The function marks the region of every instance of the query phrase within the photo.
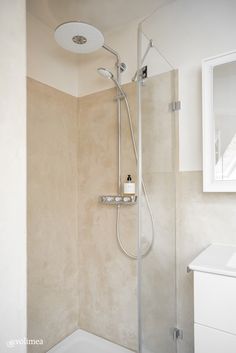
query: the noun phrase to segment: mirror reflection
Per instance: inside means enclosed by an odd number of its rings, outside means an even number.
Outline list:
[[[213,69],[213,105],[215,129],[215,180],[236,180],[236,61],[231,62],[216,66]]]

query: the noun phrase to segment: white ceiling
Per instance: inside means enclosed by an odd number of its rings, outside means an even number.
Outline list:
[[[170,0],[27,0],[27,10],[41,21],[53,28],[64,22],[72,20],[77,20],[87,22],[95,26],[102,31],[105,32],[111,31],[115,28],[120,27],[136,19],[141,19],[147,16],[159,7],[170,2]]]

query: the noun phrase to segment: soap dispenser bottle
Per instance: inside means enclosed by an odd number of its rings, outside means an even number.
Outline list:
[[[127,178],[126,182],[124,184],[124,194],[134,195],[135,193],[135,184],[132,180],[131,175],[128,175]]]

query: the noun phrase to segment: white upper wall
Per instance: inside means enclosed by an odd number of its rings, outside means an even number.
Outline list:
[[[102,48],[96,52],[91,54],[79,55],[79,79],[78,83],[79,87],[79,96],[83,96],[89,94],[109,88],[114,86],[114,83],[101,77],[97,72],[97,68],[104,67],[115,73],[115,64],[116,60],[115,56]],[[136,70],[137,56],[137,31],[138,21],[135,21],[124,27],[119,28],[107,34],[104,34],[105,40],[105,44],[109,46],[118,52],[122,60],[127,66],[127,70],[122,75],[122,84],[130,82]]]
[[[202,169],[202,153],[201,108],[201,62],[203,58],[209,57],[236,49],[236,23],[235,19],[236,7],[236,0],[178,0],[173,3],[162,8],[147,21],[143,24],[143,30],[148,36],[153,38],[154,42],[165,55],[175,68],[179,68],[179,94],[182,104],[182,108],[180,112],[179,135],[180,139],[180,170],[185,171]]]
[[[78,58],[75,54],[67,52],[58,46],[54,38],[54,30],[41,22],[31,14],[27,13],[27,76],[44,83],[74,96],[78,96]]]
[[[61,48],[56,42],[54,38],[54,29],[43,23],[28,12],[27,15],[27,75],[32,78],[48,85],[75,96],[82,96],[112,87],[112,83],[101,78],[96,71],[98,67],[104,66],[114,71],[115,57],[104,49],[101,49],[94,53],[81,55],[74,54]],[[137,52],[136,48],[137,42],[137,30],[138,20],[111,33],[105,35],[105,43],[119,52],[123,61],[127,64],[128,68],[124,74],[122,79],[122,83],[130,82],[132,76],[136,70]]]
[[[179,128],[180,144],[180,171],[202,170],[201,109],[201,59],[235,49],[236,27],[235,15],[236,11],[236,0],[178,0],[160,9],[144,23],[143,30],[148,37],[153,39],[155,45],[171,63],[173,67],[179,69],[179,94],[182,105]],[[114,59],[112,55],[102,49],[92,54],[78,56],[78,67],[76,68],[77,62],[72,55],[57,47],[54,41],[51,28],[44,32],[51,33],[47,41],[43,40],[43,34],[39,35],[42,30],[41,26],[46,27],[37,20],[31,20],[30,25],[31,31],[28,56],[29,66],[28,74],[32,77],[69,93],[77,91],[78,95],[82,96],[111,87],[113,83],[98,76],[96,69],[101,66],[114,71]],[[137,62],[137,29],[138,21],[134,21],[128,25],[105,34],[105,42],[120,53],[122,60],[127,64],[128,68],[122,76],[122,84],[130,81],[136,70]],[[156,50],[152,49],[145,62],[148,66],[149,76],[171,69],[161,59]],[[34,41],[37,36],[41,39],[37,46]],[[62,68],[55,74],[54,66]],[[77,89],[75,77],[78,72]],[[40,61],[37,52],[41,55]]]
[[[113,72],[116,70],[115,65],[116,60],[115,56],[102,48],[95,53],[82,55],[79,56],[79,96],[83,96],[115,86],[112,81],[106,80],[97,73],[97,68],[104,67]],[[139,21],[134,21],[124,27],[124,26],[106,34],[105,35],[105,43],[119,53],[122,62],[126,63],[127,69],[122,74],[122,85],[130,82],[135,74],[137,67],[137,32]],[[151,76],[170,70],[171,68],[163,59],[154,48],[147,57],[147,60],[143,63],[148,65],[148,71],[150,76]],[[145,52],[148,45],[148,39],[143,35],[143,53]]]
[[[236,49],[236,24],[235,20],[236,6],[235,0],[178,0],[160,9],[143,24],[143,30],[148,37],[153,39],[155,45],[170,62],[174,68],[179,68],[179,97],[182,104],[182,108],[179,115],[180,120],[179,127],[180,151],[180,171],[202,170],[202,138],[201,119],[202,115],[201,98],[201,62],[204,58],[226,52]],[[157,74],[161,71],[166,69],[161,63],[160,59],[155,50],[152,50],[147,58],[146,62],[149,68],[149,74]],[[123,42],[124,54],[130,53],[129,71],[134,72],[136,68],[136,57],[132,56],[136,52],[135,42],[126,42],[127,31],[123,31]],[[132,30],[137,32],[137,27]],[[125,76],[123,81],[127,82]],[[92,69],[90,75],[92,77]]]
[[[21,353],[25,353],[27,349],[26,345],[19,345],[15,347],[13,341],[11,349],[11,340],[22,339],[27,337],[26,328],[26,31],[25,0],[1,0],[0,23],[0,41],[1,45],[0,66],[0,159],[1,166],[0,181],[0,274],[1,281],[0,300],[0,352],[7,352],[11,350]]]

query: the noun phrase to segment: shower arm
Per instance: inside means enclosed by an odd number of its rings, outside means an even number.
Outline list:
[[[119,53],[107,45],[106,46],[104,43],[103,48],[115,56],[116,58],[117,75],[117,80],[120,85],[120,75],[121,59]]]

